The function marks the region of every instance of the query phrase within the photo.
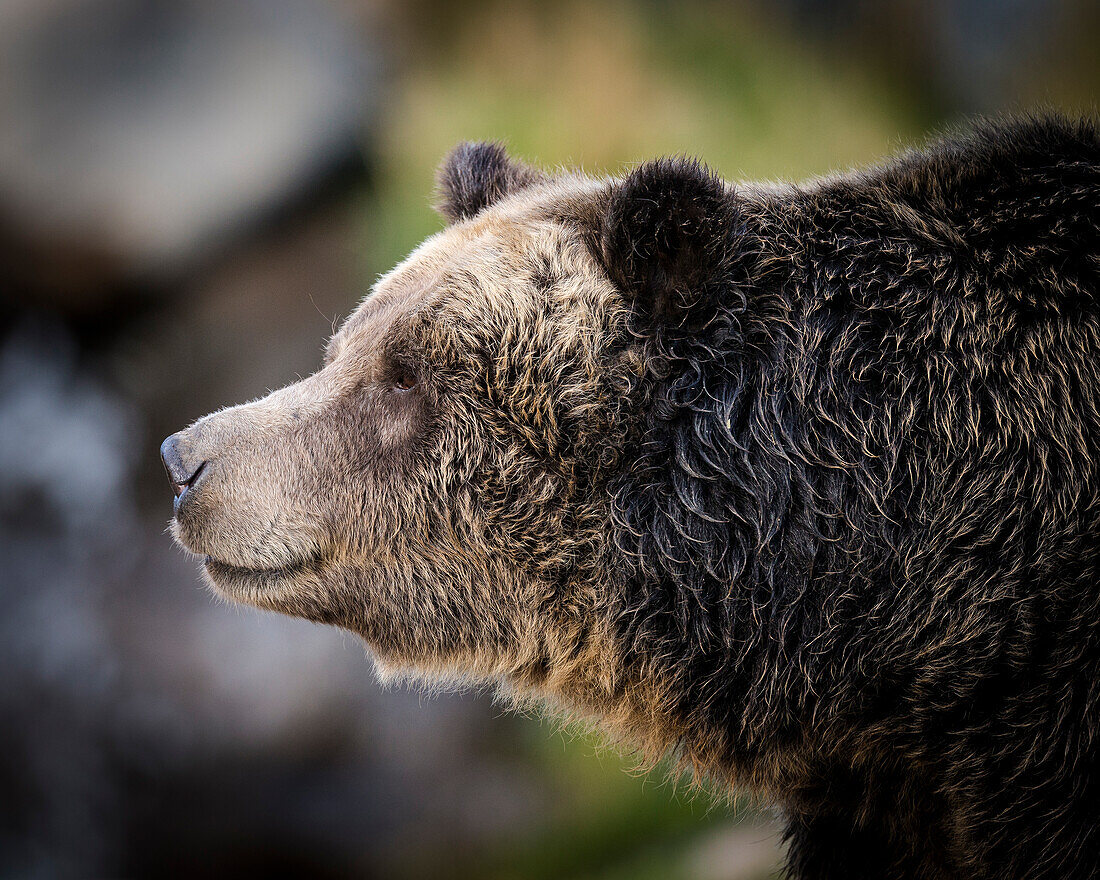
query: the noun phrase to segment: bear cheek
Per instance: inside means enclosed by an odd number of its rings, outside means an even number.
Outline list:
[[[423,407],[419,400],[397,399],[390,402],[386,408],[388,417],[380,419],[377,430],[377,440],[381,452],[392,455],[399,454],[404,446],[416,437],[423,415]],[[414,392],[395,392],[403,398],[409,398]]]
[[[350,451],[349,456],[358,470],[373,479],[397,479],[406,470],[417,453],[424,448],[430,429],[430,407],[425,392],[420,389],[402,390],[378,389],[345,406],[339,418],[341,432]]]

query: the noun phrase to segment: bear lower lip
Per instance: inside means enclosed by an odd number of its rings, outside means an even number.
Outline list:
[[[220,578],[227,579],[280,582],[315,567],[319,560],[319,556],[315,556],[284,566],[269,568],[254,568],[238,566],[223,562],[207,554],[203,560],[203,564],[208,573],[216,580]]]

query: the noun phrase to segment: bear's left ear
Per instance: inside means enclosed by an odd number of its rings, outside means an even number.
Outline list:
[[[455,147],[444,160],[439,170],[437,179],[438,209],[449,224],[472,217],[501,198],[524,187],[546,179],[543,173],[509,157],[501,144],[486,142],[476,143],[466,142]]]
[[[620,183],[613,185],[603,217],[599,237],[599,255],[611,279],[621,288],[647,323],[684,326],[706,321],[707,307],[734,278],[744,250],[743,229],[737,193],[698,161],[684,158],[664,158],[641,164]]]

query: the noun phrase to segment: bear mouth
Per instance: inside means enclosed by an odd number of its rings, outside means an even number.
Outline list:
[[[255,568],[238,566],[218,560],[208,554],[203,557],[203,565],[208,576],[220,587],[246,585],[252,588],[275,587],[317,570],[321,564],[320,552],[299,561],[282,566],[269,568]]]

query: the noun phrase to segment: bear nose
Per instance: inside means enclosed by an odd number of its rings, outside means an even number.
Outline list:
[[[180,444],[180,434],[173,434],[164,440],[160,448],[160,454],[175,495],[175,504],[177,508],[187,490],[196,482],[206,465],[206,461],[198,458],[189,453],[185,445]]]

